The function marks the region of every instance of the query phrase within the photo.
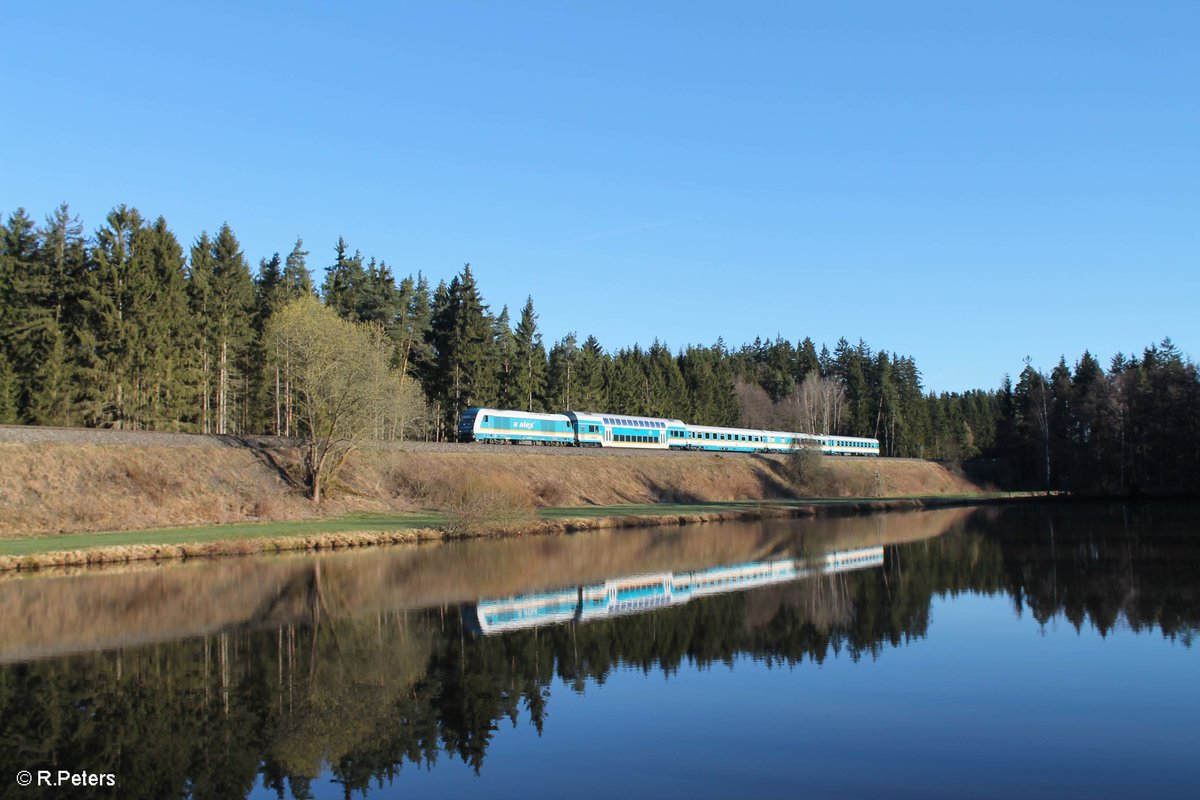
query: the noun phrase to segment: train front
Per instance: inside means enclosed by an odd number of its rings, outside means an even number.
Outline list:
[[[475,426],[478,415],[481,409],[477,407],[473,407],[466,410],[461,414],[458,422],[457,437],[457,441],[462,442],[471,442],[475,441]]]

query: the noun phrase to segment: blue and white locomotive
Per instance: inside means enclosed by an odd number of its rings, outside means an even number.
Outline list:
[[[572,411],[561,414],[538,413],[476,407],[465,410],[459,419],[458,440],[464,442],[592,447],[613,447],[654,450],[699,450],[723,452],[785,453],[808,446],[830,455],[879,456],[879,444],[876,439],[835,435],[821,435],[715,426],[690,425],[677,419]]]

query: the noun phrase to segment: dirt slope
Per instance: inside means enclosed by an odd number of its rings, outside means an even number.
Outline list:
[[[411,452],[396,448],[365,451],[352,457],[319,513],[311,507],[298,484],[298,452],[278,443],[224,441],[214,446],[189,446],[151,438],[149,444],[72,443],[68,441],[0,442],[0,536],[302,518],[359,511],[402,511],[441,507],[449,487],[463,486],[465,481],[503,486],[541,505],[561,506],[663,501],[723,501],[805,496],[882,496],[962,494],[980,491],[980,487],[934,463],[911,460],[827,459],[808,483],[795,487],[788,478],[783,458],[763,456],[667,453],[634,457],[613,457],[596,452],[523,448],[425,451]]]

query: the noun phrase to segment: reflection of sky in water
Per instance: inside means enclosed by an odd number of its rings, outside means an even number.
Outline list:
[[[732,797],[752,788],[754,797],[1195,797],[1200,771],[1194,751],[1200,727],[1200,653],[1153,632],[1112,631],[1105,639],[1089,625],[1079,633],[1063,619],[1042,627],[1027,613],[1018,617],[1008,596],[963,595],[934,598],[928,635],[859,662],[832,654],[824,663],[770,668],[747,657],[702,670],[685,665],[671,677],[624,668],[614,671],[604,686],[589,682],[581,695],[556,680],[543,737],[522,719],[515,728],[502,720],[479,777],[466,764],[446,755],[432,771],[407,767],[392,785],[372,790],[370,797]],[[328,773],[312,785],[316,797],[342,797],[342,788],[327,782]],[[274,797],[260,788],[253,797]]]

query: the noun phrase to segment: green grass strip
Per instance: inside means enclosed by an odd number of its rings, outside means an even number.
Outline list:
[[[18,556],[101,547],[139,545],[172,545],[343,532],[388,531],[438,527],[446,521],[445,516],[434,512],[405,514],[357,514],[317,520],[285,521],[50,535],[12,539],[0,539],[0,556]],[[628,504],[603,506],[576,506],[539,509],[538,517],[549,520],[625,516],[696,514],[820,505],[843,505],[911,498],[807,498],[806,499],[717,502]],[[983,499],[989,495],[963,495],[924,498],[935,501]]]
[[[443,515],[428,513],[424,514],[364,514],[343,516],[329,519],[236,524],[51,535],[28,538],[0,540],[0,556],[14,556],[102,547],[153,544],[184,544],[327,533],[398,530],[437,527],[445,522]]]

